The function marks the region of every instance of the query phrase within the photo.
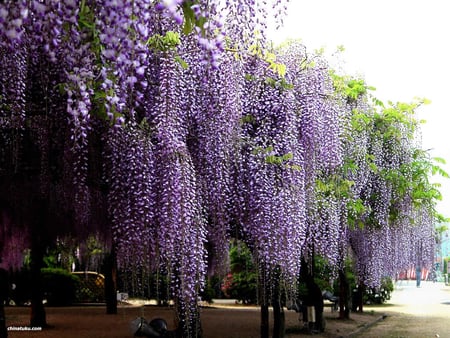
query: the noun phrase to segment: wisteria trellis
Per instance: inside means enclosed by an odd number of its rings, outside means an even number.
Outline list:
[[[3,196],[2,203],[15,204],[24,194],[8,184],[17,172],[24,173],[22,143],[26,133],[36,145],[39,189],[33,189],[33,196],[49,200],[49,205],[73,216],[77,231],[86,232],[109,229],[121,267],[125,269],[140,266],[150,271],[162,269],[171,276],[173,297],[178,301],[180,323],[187,336],[196,331],[197,297],[204,284],[205,274],[225,270],[229,236],[239,236],[247,241],[264,272],[280,268],[285,279],[293,282],[300,271],[300,255],[322,254],[335,264],[342,263],[344,247],[350,243],[355,252],[359,276],[368,286],[378,283],[381,277],[417,260],[417,255],[405,249],[412,235],[423,239],[421,255],[431,254],[433,216],[425,209],[412,208],[412,197],[407,193],[397,194],[394,183],[371,169],[370,162],[380,170],[394,171],[411,162],[414,144],[406,137],[387,137],[371,125],[359,130],[349,121],[356,111],[373,121],[373,110],[365,92],[355,99],[336,93],[329,67],[322,57],[306,53],[305,47],[297,43],[267,53],[264,35],[267,14],[274,9],[280,18],[285,10],[285,1],[227,1],[73,0],[29,1],[3,1],[0,5],[0,169],[2,196],[13,192],[18,198],[9,200]],[[11,248],[26,247],[26,237],[17,238],[18,225],[4,213],[0,223],[1,253],[7,264],[18,265],[17,255],[4,253]],[[354,182],[346,197],[330,191],[318,192],[316,182],[338,174],[349,157],[358,170],[346,172],[344,179]],[[367,209],[358,221],[370,225],[362,229],[347,227],[348,202],[360,199]],[[105,203],[108,223],[99,228],[96,213]],[[390,210],[398,208],[400,215],[390,222]],[[422,220],[420,227],[411,226],[412,217]]]

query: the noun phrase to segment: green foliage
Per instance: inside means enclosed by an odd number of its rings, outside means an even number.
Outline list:
[[[351,119],[350,124],[351,122],[351,127],[353,131],[360,132],[367,130],[371,127],[373,121],[371,117],[364,113],[360,112],[356,109],[353,109],[352,112]]]
[[[416,149],[413,154],[413,161],[410,167],[412,179],[409,182],[409,187],[412,191],[413,204],[417,207],[426,207],[433,211],[435,216],[442,221],[447,220],[443,216],[438,214],[435,210],[435,204],[443,198],[439,190],[440,184],[430,182],[428,178],[432,175],[439,175],[445,178],[449,178],[448,173],[443,170],[438,164],[446,163],[443,159],[437,157],[431,158],[427,152],[420,149]]]
[[[443,260],[443,273],[446,274],[448,270],[448,266],[450,259],[450,257],[445,257]]]
[[[429,100],[423,99],[418,99],[410,103],[399,102],[395,103],[389,100],[387,106],[383,105],[379,111],[374,114],[374,121],[375,131],[383,135],[385,140],[394,139],[398,140],[403,137],[411,139],[416,135],[414,133],[421,122],[414,118],[415,110],[423,104],[427,104]]]
[[[251,114],[247,114],[247,115],[242,116],[240,119],[241,124],[249,123],[250,124],[255,124],[256,122],[256,121],[255,117]]]
[[[231,287],[229,291],[230,297],[236,299],[244,304],[257,304],[257,275],[256,271],[251,273],[237,273],[233,274],[233,279]]]
[[[43,268],[41,271],[41,275],[43,286],[44,296],[47,300],[47,304],[51,306],[64,306],[71,305],[75,298],[76,289],[78,285],[79,281],[78,277],[73,275],[65,269],[53,268]]]
[[[255,304],[257,301],[257,269],[253,262],[253,258],[249,249],[243,242],[234,242],[230,249],[230,258],[231,282],[226,291],[229,297],[234,298],[246,304]]]
[[[165,52],[176,49],[180,43],[180,37],[179,33],[171,31],[167,31],[164,35],[155,34],[148,39],[147,44],[149,48],[155,51],[160,51]]]
[[[298,165],[292,164],[288,164],[294,157],[293,153],[289,152],[285,154],[281,155],[275,155],[273,146],[269,146],[264,148],[258,146],[253,149],[252,152],[253,155],[264,154],[264,160],[266,164],[275,165],[283,165],[286,169],[299,170],[301,169]],[[250,114],[241,118],[241,121],[246,122],[252,123],[254,120]]]
[[[212,277],[207,278],[204,290],[200,293],[201,299],[209,303],[213,303],[213,298],[219,298],[223,295],[221,295],[220,286],[220,278],[216,276],[212,276]]]
[[[192,6],[199,3],[200,2],[193,0],[195,1],[183,1],[181,7],[183,11],[184,20],[183,31],[184,35],[189,35],[194,29],[196,27],[200,28],[204,34],[204,26],[207,21],[207,18],[203,17],[201,17],[197,18],[192,8]]]
[[[364,223],[361,221],[361,217],[368,211],[362,200],[359,198],[354,200],[350,199],[347,204],[348,214],[347,218],[348,224],[351,229],[353,229],[357,227],[361,229],[364,227]]]
[[[102,47],[98,32],[95,25],[95,12],[90,9],[85,0],[81,0],[80,9],[78,17],[78,26],[80,31],[84,33],[85,39],[90,42],[90,47],[96,56],[96,57],[99,62]],[[68,32],[71,27],[67,26],[65,28]]]
[[[265,159],[265,162],[269,164],[281,165],[290,160],[293,158],[293,154],[289,152],[283,155],[279,156],[271,154],[272,155],[267,155]]]
[[[314,281],[323,292],[324,290],[333,291],[333,287],[332,283],[335,277],[333,272],[335,268],[331,266],[326,259],[318,255],[315,255],[314,260]]]
[[[352,100],[356,100],[361,96],[365,94],[366,94],[367,90],[364,80],[362,80],[350,79],[347,84],[346,88],[344,90],[345,95],[350,99]]]
[[[284,77],[277,79],[278,78],[266,77],[265,82],[268,85],[274,88],[281,90],[291,90],[295,87],[292,84],[287,82]]]
[[[344,262],[344,267],[345,277],[348,283],[349,287],[349,291],[355,289],[357,285],[357,280],[354,271],[354,262],[351,258],[347,257]],[[335,295],[339,295],[340,291],[339,278],[336,278],[333,282],[333,290]]]
[[[351,77],[347,76],[338,75],[335,71],[331,70],[330,75],[336,92],[342,95],[347,98],[347,102],[355,102],[359,98],[367,94],[368,90],[374,90],[374,87],[367,86],[364,80]]]
[[[382,304],[391,298],[391,294],[394,289],[394,285],[392,279],[389,277],[383,277],[381,281],[380,287],[376,289],[374,288],[366,290],[364,297],[364,303],[369,304]]]
[[[319,287],[321,291],[331,291],[335,296],[339,294],[338,282],[336,278],[336,267],[331,265],[325,258],[319,255],[315,254],[314,257],[313,271],[312,272],[315,284]],[[298,288],[298,298],[303,299],[307,296],[308,290],[305,279],[306,277],[303,271],[299,279]]]
[[[334,195],[343,198],[350,196],[351,188],[354,184],[354,181],[348,180],[337,174],[330,175],[321,177],[316,180],[316,192],[324,196]]]

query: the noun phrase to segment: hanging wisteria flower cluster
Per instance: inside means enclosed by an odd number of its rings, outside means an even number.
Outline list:
[[[369,142],[365,152],[367,164],[358,166],[365,171],[362,176],[366,185],[357,190],[359,199],[365,204],[359,215],[359,221],[364,227],[354,227],[349,230],[349,241],[355,255],[357,276],[364,285],[372,287],[379,286],[383,276],[396,276],[400,269],[407,269],[416,266],[432,268],[435,240],[434,219],[430,214],[434,208],[435,199],[431,199],[424,203],[414,201],[420,198],[420,193],[431,188],[427,178],[430,172],[422,169],[429,164],[427,159],[417,158],[416,153],[422,153],[416,147],[416,134],[417,122],[412,115],[419,104],[415,103],[410,105],[399,103],[397,105],[383,106],[373,113],[373,124],[366,129]]]

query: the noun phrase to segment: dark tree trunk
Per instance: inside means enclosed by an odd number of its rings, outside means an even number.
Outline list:
[[[273,329],[273,338],[283,338],[285,335],[285,316],[283,308],[281,301],[281,293],[280,276],[280,272],[278,268],[274,273],[273,280],[275,285],[274,286],[272,301],[273,311],[274,324]]]
[[[117,314],[117,268],[115,251],[113,246],[110,254],[106,256],[104,261],[105,277],[105,290],[106,312],[108,314]]]
[[[9,284],[8,279],[8,275],[7,271],[1,268],[0,269],[0,338],[6,338],[7,336],[6,318],[5,314],[4,303],[8,298]],[[0,263],[1,261],[1,256],[0,258]]]
[[[305,257],[301,257],[301,264],[300,279],[303,284],[304,282],[308,293],[304,296],[303,303],[304,307],[303,312],[303,321],[308,323],[308,327],[311,333],[317,333],[325,331],[325,322],[323,314],[324,306],[324,301],[322,291],[315,281],[314,276],[314,268],[315,264],[314,253],[307,262]],[[314,315],[310,315],[313,311]],[[310,318],[310,316],[316,318]]]
[[[267,303],[265,304],[261,304],[261,327],[260,325],[261,333],[261,338],[269,338],[269,307]]]
[[[31,308],[31,312],[30,325],[36,327],[47,327],[46,314],[43,302],[43,289],[41,273],[41,269],[43,266],[43,259],[46,246],[48,242],[47,227],[48,217],[48,205],[43,199],[37,199],[33,201],[32,210],[32,214],[34,218],[31,225],[31,241],[30,262]]]
[[[365,287],[363,283],[361,282],[359,286],[357,291],[358,293],[358,302],[357,307],[358,305],[358,310],[361,314],[363,311],[363,307],[364,301],[363,296],[365,291]]]
[[[274,325],[273,330],[273,338],[283,338],[285,335],[285,314],[282,306],[280,303],[279,299],[276,301],[274,301],[273,306]]]
[[[1,302],[0,307],[0,338],[7,338],[7,330],[6,323],[5,312],[3,302]]]
[[[347,279],[345,268],[344,268],[340,270],[339,271],[339,319],[350,319],[350,306],[349,301],[350,303],[349,290],[349,283]]]
[[[30,275],[31,279],[31,311],[30,326],[35,327],[39,327],[43,328],[47,326],[46,318],[46,314],[43,302],[43,290],[41,274],[41,270],[43,263],[43,253],[44,249],[37,242],[33,240],[33,246],[30,253],[31,257]]]

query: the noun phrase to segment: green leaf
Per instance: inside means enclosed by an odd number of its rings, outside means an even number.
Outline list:
[[[184,19],[183,33],[188,36],[193,30],[195,26],[195,16],[194,12],[191,7],[192,6],[191,1],[185,1],[182,3],[182,7]]]
[[[446,164],[446,160],[440,157],[433,157],[432,160],[438,163],[445,164]]]
[[[282,160],[285,161],[291,160],[293,158],[293,154],[290,152],[282,156]]]
[[[175,57],[175,61],[180,64],[183,69],[188,69],[189,67],[188,63],[182,59],[179,55],[176,55]]]

